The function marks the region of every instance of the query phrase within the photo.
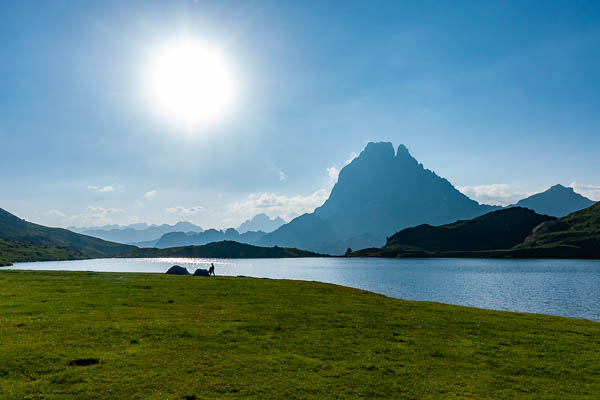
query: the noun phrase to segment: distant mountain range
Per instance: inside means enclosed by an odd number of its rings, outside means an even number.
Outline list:
[[[269,233],[275,230],[287,222],[280,217],[278,217],[271,219],[264,213],[260,213],[255,216],[251,219],[247,220],[240,225],[237,230],[241,235],[249,231],[262,232]]]
[[[106,226],[95,229],[77,228],[76,232],[110,241],[129,244],[148,241],[157,240],[166,233],[175,232],[204,232],[201,227],[188,222],[179,222],[174,225],[165,224],[159,225],[135,224],[130,226],[114,228],[114,225],[109,225],[111,229],[106,229]]]
[[[338,180],[326,202],[312,213],[302,215],[262,238],[257,244],[268,246],[275,245],[297,247],[332,254],[343,254],[347,247],[357,248],[383,245],[388,236],[406,227],[422,224],[440,225],[462,219],[469,219],[499,208],[494,206],[482,205],[464,195],[445,179],[426,169],[413,158],[406,147],[401,144],[396,153],[391,143],[382,142],[368,144],[358,157],[340,171]]]
[[[600,258],[600,203],[561,218],[537,214],[532,210],[519,207],[513,207],[489,213],[471,220],[458,222],[441,226],[422,225],[402,230],[390,237],[382,248],[364,249],[347,254],[351,256],[380,257],[496,257],[529,258]]]
[[[216,237],[211,238],[212,243],[202,246],[189,246],[164,249],[141,249],[134,246],[111,242],[59,228],[50,228],[23,220],[0,208],[0,266],[7,265],[16,262],[62,260],[117,257],[208,257],[231,258],[276,258],[321,256],[318,254],[293,248],[271,247],[267,248],[249,245],[232,241],[224,241]],[[208,230],[229,235],[237,238],[249,236],[256,233],[247,232],[241,236],[236,230],[232,229],[225,232]]]
[[[116,225],[108,225],[91,228],[74,227],[68,228],[79,233],[111,241],[143,247],[153,247],[164,248],[176,246],[201,245],[214,241],[233,240],[243,243],[256,243],[267,232],[271,232],[286,223],[280,216],[272,219],[265,214],[261,213],[242,223],[237,230],[232,228],[225,230],[208,229],[204,231],[201,227],[188,222],[179,222],[174,225],[150,225],[141,223],[124,226]]]
[[[563,217],[573,212],[581,210],[592,206],[595,202],[575,192],[572,188],[563,186],[559,184],[552,187],[544,192],[533,195],[524,199],[509,207],[522,207],[531,209],[540,214],[544,214],[557,217]]]

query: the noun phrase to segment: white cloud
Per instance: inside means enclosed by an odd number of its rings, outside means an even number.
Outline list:
[[[351,163],[358,155],[355,153],[350,153],[344,163],[340,168],[333,166],[326,168],[329,178],[329,185],[332,186],[338,181],[340,171],[347,165]]]
[[[87,189],[96,191],[101,192],[110,192],[115,191],[115,188],[112,186],[104,186],[102,187],[94,185],[89,185],[88,184]]]
[[[45,214],[52,217],[58,217],[63,218],[67,216],[66,214],[60,211],[55,209],[50,209],[52,210],[48,210]]]
[[[600,186],[594,185],[590,185],[578,184],[577,182],[573,182],[568,186],[574,189],[574,191],[578,193],[595,201],[600,201]]]
[[[519,200],[529,195],[529,194],[520,192],[516,190],[509,184],[486,184],[488,185],[467,186],[457,187],[458,190],[469,197],[481,203],[506,206],[505,205],[513,204]]]
[[[51,217],[61,225],[64,226],[96,226],[116,223],[113,217],[117,214],[125,213],[123,209],[113,208],[106,208],[99,206],[89,206],[85,208],[85,212],[72,215],[68,215],[58,210],[49,210],[46,214]]]
[[[327,170],[330,182],[330,185],[332,185],[336,183],[338,179],[339,175],[340,169],[334,166],[333,166],[326,169]]]
[[[205,210],[205,208],[201,206],[186,207],[180,206],[176,206],[178,207],[171,207],[166,209],[166,212],[170,214],[174,214],[184,216],[188,216],[195,215]]]
[[[246,200],[241,201],[230,204],[226,213],[232,218],[248,218],[260,213],[266,213],[270,215],[278,215],[287,220],[304,213],[311,212],[317,207],[323,204],[329,195],[329,191],[325,189],[320,189],[309,195],[305,196],[289,196],[266,192],[250,194]]]
[[[286,179],[288,178],[287,175],[281,170],[278,171],[279,176],[279,180],[282,181],[288,180]]]
[[[149,198],[155,197],[157,194],[157,190],[153,190],[146,192],[144,195],[144,197]]]
[[[350,164],[357,156],[358,158],[358,154],[354,152],[353,152],[349,154],[349,157],[345,162],[344,166]]]

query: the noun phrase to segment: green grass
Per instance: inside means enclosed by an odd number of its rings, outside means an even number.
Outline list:
[[[431,303],[401,301],[358,290],[320,283],[242,278],[198,278],[150,274],[0,271],[0,399],[99,399],[288,398],[372,398],[413,399],[427,398],[514,399],[597,399],[600,393],[600,323],[567,318],[493,311]],[[101,362],[90,366],[68,366],[72,360],[94,358]]]

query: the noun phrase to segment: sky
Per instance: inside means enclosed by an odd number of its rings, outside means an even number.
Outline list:
[[[559,183],[600,201],[600,32],[600,2],[592,1],[326,1],[8,1],[0,2],[0,207],[28,220],[51,226],[94,226],[112,223],[174,223],[183,219],[206,227],[229,228],[260,212],[289,220],[322,204],[336,180],[338,171],[362,150],[370,140],[405,144],[416,159],[477,201],[505,205]],[[148,89],[148,71],[161,48],[183,37],[198,40],[214,49],[225,61],[235,85],[233,100],[224,114],[209,123],[186,127],[159,110]]]

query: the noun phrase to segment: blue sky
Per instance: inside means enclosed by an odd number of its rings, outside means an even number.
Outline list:
[[[288,219],[323,203],[339,169],[371,140],[405,144],[418,160],[479,201],[504,204],[557,183],[574,186],[580,192],[600,201],[600,106],[600,3],[591,1],[448,2],[352,1],[329,2],[241,1],[3,1],[0,6],[0,207],[32,221],[57,226],[140,222],[158,223],[188,220],[206,227],[231,227],[259,212]],[[227,114],[213,124],[186,130],[159,114],[148,97],[143,76],[153,55],[166,42],[184,34],[216,47],[227,60],[238,83],[235,102]]]

